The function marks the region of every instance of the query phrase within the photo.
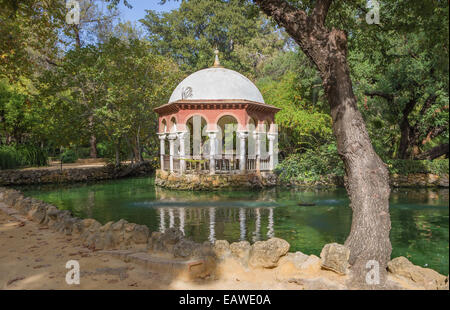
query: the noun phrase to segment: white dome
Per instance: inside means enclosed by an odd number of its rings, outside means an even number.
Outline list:
[[[264,103],[264,100],[258,88],[247,78],[238,72],[220,67],[213,67],[198,71],[190,75],[181,82],[174,90],[169,100],[169,103],[179,100],[209,100],[232,99],[237,100],[241,99]]]

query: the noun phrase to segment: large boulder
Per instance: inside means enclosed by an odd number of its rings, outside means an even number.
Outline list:
[[[173,253],[173,250],[176,244],[181,241],[184,237],[182,233],[179,229],[173,228],[169,228],[166,232],[162,233],[158,232],[153,232],[148,242],[147,249],[151,252],[158,252]]]
[[[230,245],[230,249],[232,256],[236,258],[240,261],[245,264],[247,264],[250,255],[251,247],[250,243],[247,241],[241,241],[239,242],[235,242]]]
[[[149,229],[147,226],[143,225],[136,225],[135,224],[134,229],[131,233],[131,239],[134,244],[146,244],[148,240],[150,233]]]
[[[446,277],[433,270],[428,268],[424,268],[417,266],[413,264],[406,258],[401,256],[393,259],[388,264],[388,271],[394,275],[399,276],[406,278],[427,289],[445,289],[448,284],[448,281]]]
[[[201,247],[201,245],[190,240],[186,239],[182,239],[176,243],[173,248],[173,252],[172,253],[174,257],[185,258],[191,258],[197,256],[199,248]]]
[[[231,254],[230,245],[228,241],[226,240],[216,240],[214,244],[213,250],[215,254],[216,257],[220,259],[223,259],[230,256]]]
[[[346,246],[335,243],[326,244],[322,250],[320,256],[322,261],[320,266],[325,269],[333,271],[339,274],[343,275],[347,274],[349,265],[348,261],[350,256],[350,250]]]
[[[46,206],[43,204],[36,204],[31,207],[27,214],[28,219],[29,219],[39,224],[43,223],[46,217]]]
[[[266,241],[258,241],[253,244],[250,255],[249,261],[249,265],[254,268],[262,267],[263,268],[272,268],[277,266],[279,261],[280,257],[284,256],[289,250],[290,246],[288,242],[282,239],[278,238],[272,238]]]

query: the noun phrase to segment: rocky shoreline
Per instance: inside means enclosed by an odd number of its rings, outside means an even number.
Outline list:
[[[188,281],[230,279],[238,276],[242,279],[267,276],[277,283],[295,283],[306,289],[349,289],[348,282],[351,276],[351,270],[348,263],[349,251],[345,246],[334,243],[325,245],[319,257],[298,252],[289,253],[290,244],[286,241],[278,238],[272,238],[266,241],[258,241],[252,244],[246,241],[230,243],[225,240],[218,240],[213,244],[206,242],[200,244],[187,239],[179,230],[171,229],[164,232],[150,232],[147,226],[130,223],[122,219],[116,222],[109,222],[103,225],[94,219],[80,219],[72,216],[69,211],[59,210],[54,206],[33,198],[25,197],[20,191],[0,187],[0,202],[8,208],[12,208],[22,215],[40,226],[79,240],[84,247],[94,251],[100,251],[143,266],[148,269],[157,270],[173,274]],[[399,289],[448,289],[448,278],[431,269],[414,265],[402,256],[389,261],[388,288]]]

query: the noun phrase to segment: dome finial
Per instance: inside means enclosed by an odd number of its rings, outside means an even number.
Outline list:
[[[216,48],[214,52],[215,54],[215,59],[213,67],[221,67],[218,55],[219,54],[219,50]]]

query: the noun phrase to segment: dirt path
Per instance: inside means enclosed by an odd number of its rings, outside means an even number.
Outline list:
[[[196,282],[186,282],[168,277],[162,274],[152,273],[140,266],[132,263],[127,263],[117,258],[87,249],[81,246],[80,242],[68,236],[47,229],[43,229],[36,224],[17,214],[8,215],[4,210],[0,210],[0,289],[268,289],[298,289],[300,285],[271,281],[243,281],[237,278],[233,280],[216,280]],[[69,270],[65,267],[68,260],[77,260],[80,265],[80,285],[68,285],[65,280],[66,274]]]

